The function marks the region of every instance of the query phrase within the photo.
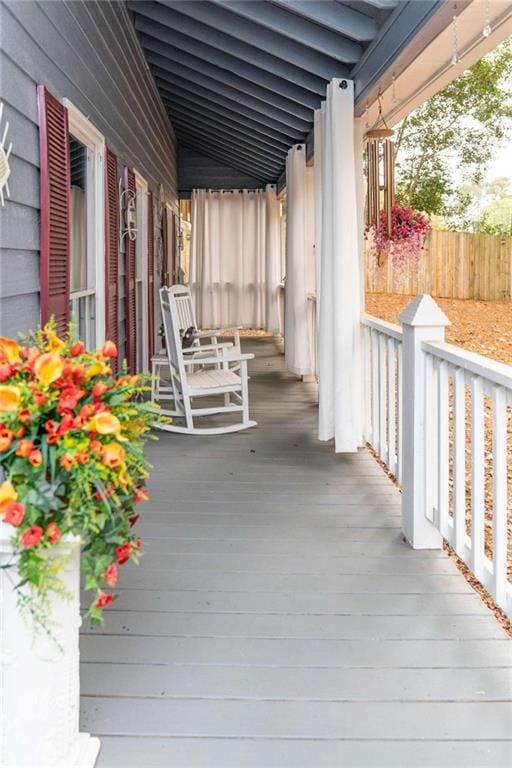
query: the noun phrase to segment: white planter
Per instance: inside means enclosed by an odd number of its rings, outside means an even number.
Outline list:
[[[70,553],[70,558],[61,576],[66,588],[73,595],[71,600],[56,598],[53,603],[54,632],[63,651],[51,640],[41,636],[33,639],[30,625],[19,615],[16,603],[17,597],[12,585],[16,578],[15,569],[0,569],[0,768],[93,768],[100,746],[99,740],[79,731],[79,629],[81,622],[79,607],[79,552],[78,541],[70,537],[62,546],[61,550]],[[0,566],[12,560],[12,551],[9,544],[12,528],[0,522]]]

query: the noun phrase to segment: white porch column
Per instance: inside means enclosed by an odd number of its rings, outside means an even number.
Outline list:
[[[442,545],[442,539],[439,532],[426,517],[426,463],[431,458],[427,455],[426,438],[425,381],[425,354],[422,349],[422,342],[427,341],[444,341],[445,327],[451,323],[431,296],[424,294],[416,297],[402,312],[399,317],[403,325],[403,374],[402,425],[403,484],[402,497],[402,526],[404,535],[413,548],[422,549],[439,549]]]

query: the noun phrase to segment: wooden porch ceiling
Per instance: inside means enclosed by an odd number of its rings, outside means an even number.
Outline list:
[[[429,24],[442,15],[444,27],[451,17],[443,0],[366,0],[358,2],[342,2],[337,0],[167,0],[156,2],[129,0],[128,4],[149,66],[154,76],[184,155],[204,156],[214,162],[213,169],[195,186],[222,187],[228,169],[230,176],[241,174],[255,186],[275,182],[283,170],[286,154],[291,145],[305,141],[312,128],[314,111],[325,97],[327,83],[334,77],[349,77],[355,80],[357,101],[368,98],[385,73]]]

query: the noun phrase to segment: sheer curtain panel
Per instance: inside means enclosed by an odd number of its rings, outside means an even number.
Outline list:
[[[361,411],[361,389],[362,383],[360,341],[361,289],[357,193],[354,139],[354,89],[352,81],[335,79],[328,85],[326,100],[315,114],[315,136],[316,246],[318,265],[318,358],[319,380],[319,440],[335,439],[335,451],[340,452],[355,452],[362,442]]]
[[[201,327],[241,326],[279,332],[279,324],[277,300],[280,277],[280,252],[279,209],[275,185],[268,185],[264,190],[192,190],[192,225],[190,283],[196,307],[198,322]]]
[[[312,363],[308,329],[308,292],[314,291],[314,260],[313,237],[314,221],[313,178],[311,170],[306,167],[306,148],[304,143],[291,148],[288,153],[286,167],[287,206],[285,308],[285,360],[288,370],[298,375],[312,374]]]

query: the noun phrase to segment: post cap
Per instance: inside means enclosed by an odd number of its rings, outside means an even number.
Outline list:
[[[445,327],[452,324],[451,322],[432,297],[428,294],[421,294],[417,296],[403,309],[398,318],[404,325],[419,327]]]

